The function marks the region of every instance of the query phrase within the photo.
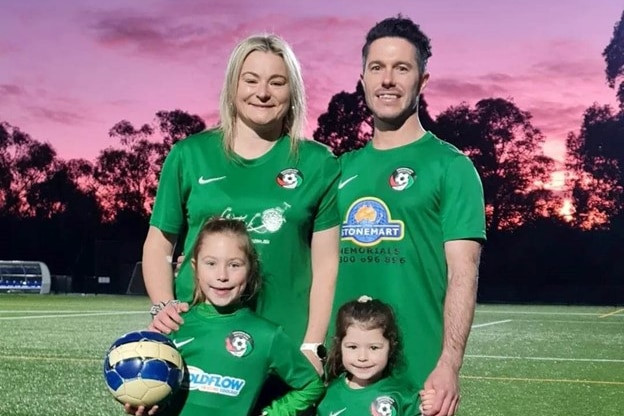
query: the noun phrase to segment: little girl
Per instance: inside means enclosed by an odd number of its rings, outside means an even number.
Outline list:
[[[200,231],[193,249],[191,262],[194,275],[194,297],[189,311],[183,315],[184,321],[179,330],[170,335],[185,361],[187,378],[182,388],[158,414],[189,416],[249,415],[266,378],[273,373],[283,379],[293,390],[263,410],[263,415],[295,415],[317,402],[324,391],[324,386],[317,373],[296,344],[287,337],[281,328],[252,312],[245,304],[256,294],[260,284],[258,259],[244,223],[237,220],[214,218],[207,221]],[[126,405],[126,412],[139,416],[147,414],[152,415],[158,411],[157,407],[136,409]]]
[[[362,416],[366,415],[379,416],[413,416],[419,414],[418,395],[415,389],[406,382],[392,376],[392,372],[396,365],[400,355],[399,332],[392,309],[384,303],[363,295],[357,300],[346,303],[339,309],[336,320],[336,331],[328,357],[327,374],[329,385],[326,393],[317,410],[317,416]],[[428,406],[433,397],[433,391],[423,392],[423,405]]]

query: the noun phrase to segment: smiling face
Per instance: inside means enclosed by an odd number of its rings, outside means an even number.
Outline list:
[[[218,307],[228,306],[239,302],[247,285],[249,270],[249,265],[244,249],[244,244],[240,236],[228,232],[206,234],[202,239],[201,245],[196,258],[192,259],[192,266],[198,283],[206,299],[206,302]]]
[[[367,105],[377,120],[390,124],[401,123],[409,117],[416,114],[419,95],[424,88],[429,78],[429,73],[420,74],[418,67],[416,48],[407,40],[396,37],[383,37],[371,42],[365,64],[362,78]]]
[[[290,105],[290,94],[287,69],[282,57],[270,52],[253,51],[244,60],[239,78],[235,101],[237,120],[252,129],[258,131],[276,130],[282,132],[284,120]]]
[[[388,362],[390,347],[389,340],[384,337],[382,328],[368,329],[356,323],[347,328],[346,334],[341,343],[341,351],[343,364],[345,369],[349,374],[350,386],[354,388],[362,388],[378,380],[381,376]]]

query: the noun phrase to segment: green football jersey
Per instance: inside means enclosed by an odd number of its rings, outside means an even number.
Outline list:
[[[312,233],[339,225],[339,219],[336,202],[336,188],[339,171],[338,160],[324,145],[308,140],[300,141],[297,154],[291,153],[289,137],[282,137],[264,156],[251,160],[243,159],[235,154],[227,155],[222,145],[222,135],[217,129],[192,136],[174,145],[163,166],[150,224],[168,233],[179,234],[187,223],[188,231],[184,244],[184,253],[190,253],[198,232],[205,220],[213,215],[244,220],[259,254],[262,271],[263,285],[257,301],[256,313],[282,326],[286,332],[298,342],[302,341],[307,324],[311,278],[311,256],[310,247]],[[180,300],[189,302],[192,298],[193,278],[188,255],[175,280],[175,295]]]
[[[268,375],[276,374],[295,390],[289,393],[291,400],[284,399],[280,410],[274,409],[274,414],[293,415],[315,403],[324,392],[323,383],[310,363],[299,350],[298,345],[291,340],[280,327],[258,316],[248,308],[243,308],[227,314],[220,314],[210,304],[199,304],[183,315],[185,323],[170,336],[183,357],[187,371],[183,386],[174,397],[170,406],[164,409],[168,415],[194,416],[247,415],[251,410]]]
[[[394,308],[401,329],[406,365],[399,371],[406,371],[411,384],[420,387],[434,367],[441,352],[443,337],[443,306],[447,285],[447,268],[443,243],[451,240],[470,239],[485,240],[485,221],[483,191],[480,179],[471,161],[455,147],[428,132],[421,139],[397,148],[386,150],[376,150],[370,142],[362,149],[343,155],[340,160],[342,171],[338,189],[338,204],[342,219],[340,249],[340,264],[334,306],[334,317],[339,306],[362,295],[368,295],[386,302]]]
[[[384,378],[364,388],[354,389],[348,386],[344,374],[330,383],[322,400],[317,409],[317,416],[364,416],[368,415],[375,416],[413,416],[421,414],[418,409],[419,402],[418,393],[411,386],[391,377]]]

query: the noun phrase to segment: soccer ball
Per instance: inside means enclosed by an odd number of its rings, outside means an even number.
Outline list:
[[[136,407],[141,406],[150,407],[164,402],[181,386],[184,375],[184,369],[182,357],[172,342],[165,336],[159,333],[151,331],[137,331],[125,334],[115,341],[107,351],[104,362],[104,376],[108,389],[116,400],[123,404],[127,403]]]
[[[398,172],[395,176],[395,181],[398,186],[403,186],[407,185],[411,177],[409,173],[405,172]]]

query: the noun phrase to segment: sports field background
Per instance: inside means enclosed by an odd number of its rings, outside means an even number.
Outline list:
[[[459,416],[560,416],[576,415],[617,416],[624,415],[624,307],[478,305],[461,375],[462,401]],[[46,295],[0,294],[0,416],[45,416],[124,415],[122,407],[113,400],[105,386],[102,374],[103,355],[110,344],[123,333],[145,328],[149,320],[149,300],[145,297],[98,295]]]

